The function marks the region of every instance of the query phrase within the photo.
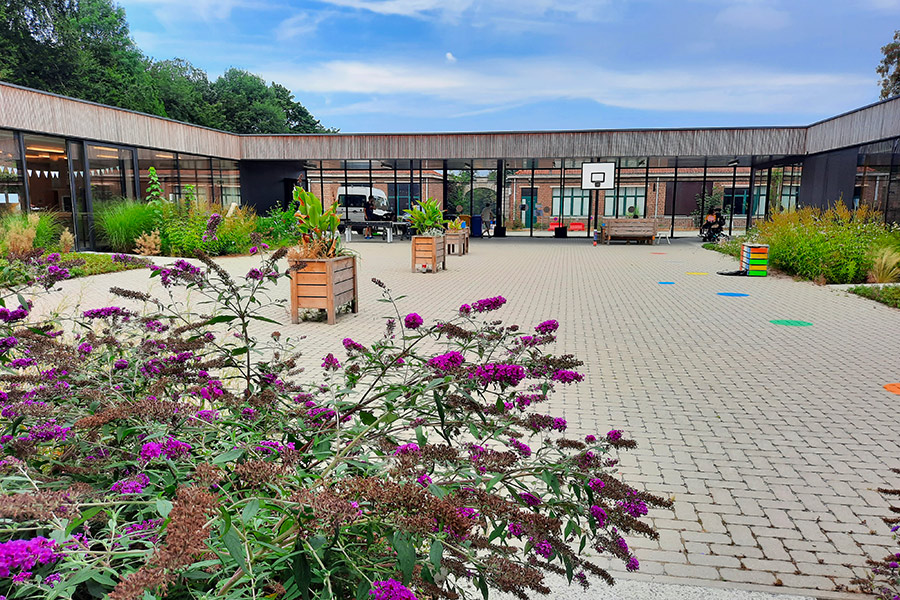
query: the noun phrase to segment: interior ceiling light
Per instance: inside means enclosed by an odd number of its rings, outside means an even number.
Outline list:
[[[34,151],[43,152],[63,154],[65,153],[65,149],[52,148],[48,148],[33,146],[27,146],[26,149]]]

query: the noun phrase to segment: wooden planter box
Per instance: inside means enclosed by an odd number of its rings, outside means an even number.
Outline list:
[[[290,297],[291,301],[291,319],[294,324],[299,323],[299,309],[323,309],[327,311],[327,324],[335,324],[337,309],[348,302],[352,303],[352,313],[358,313],[358,291],[356,261],[354,256],[345,256],[329,259],[313,259],[302,261],[307,266],[299,271],[291,271]]]
[[[466,254],[468,251],[468,237],[465,230],[449,230],[445,235],[445,244],[447,248],[447,253],[461,256]]]
[[[416,272],[417,268],[422,267],[427,271],[430,268],[434,274],[438,271],[438,267],[446,269],[446,249],[445,236],[432,237],[428,236],[412,236],[412,272]]]

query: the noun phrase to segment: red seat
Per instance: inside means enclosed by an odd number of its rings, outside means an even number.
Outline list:
[[[571,231],[586,231],[585,224],[580,222],[574,222],[569,225],[568,229]]]

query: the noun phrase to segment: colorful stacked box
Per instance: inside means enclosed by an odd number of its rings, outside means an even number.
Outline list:
[[[741,270],[746,271],[748,276],[758,276],[763,277],[767,276],[768,260],[768,252],[769,246],[762,244],[742,244],[741,253]]]

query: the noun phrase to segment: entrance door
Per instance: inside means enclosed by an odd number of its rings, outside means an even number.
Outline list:
[[[531,228],[533,224],[532,221],[532,215],[537,216],[535,212],[534,205],[537,199],[536,190],[535,188],[522,188],[521,193],[521,202],[520,207],[522,215],[521,216],[521,220],[525,228]]]

